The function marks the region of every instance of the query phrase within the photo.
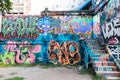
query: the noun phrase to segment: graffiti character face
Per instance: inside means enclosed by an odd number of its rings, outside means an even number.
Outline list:
[[[42,31],[43,29],[46,33],[50,28],[50,26],[48,25],[42,25]]]
[[[49,33],[47,32],[54,29],[52,28],[54,27],[50,27],[50,25],[42,25],[42,26],[38,28],[45,34]]]

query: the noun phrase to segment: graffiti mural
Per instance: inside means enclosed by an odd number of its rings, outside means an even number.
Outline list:
[[[67,33],[78,34],[82,34],[87,36],[91,36],[92,35],[91,31],[92,32],[91,28],[93,23],[93,20],[91,16],[82,16],[84,17],[78,16],[80,17],[76,16],[55,16],[51,17],[43,17],[38,19],[38,27],[41,32],[41,33],[45,34],[50,33],[56,34]]]
[[[110,19],[114,17],[116,17],[116,16],[117,11],[114,9],[119,7],[119,0],[110,0],[110,1],[107,5],[106,7],[107,11],[108,15],[107,13],[107,18],[111,18]]]
[[[1,53],[0,57],[1,57],[3,63],[6,64],[12,64],[19,63],[17,64],[28,63],[34,63],[35,58],[34,53],[39,53],[41,49],[39,44],[38,46],[37,44],[33,46],[30,45],[29,42],[24,41],[26,42],[18,42],[20,43],[13,41],[8,41],[6,45],[3,45],[4,51],[4,53]]]
[[[31,39],[34,38],[32,39],[36,38],[39,31],[38,30],[36,27],[37,26],[36,22],[37,24],[38,17],[23,16],[22,17],[18,16],[20,17],[16,16],[6,16],[8,17],[3,17],[2,21],[2,25],[0,38],[4,39],[15,38],[27,38]]]
[[[57,42],[53,40],[51,40],[49,44],[48,50],[48,54],[50,55],[48,55],[50,59],[52,62],[53,63],[55,64],[59,62],[59,63],[64,65],[67,64],[75,64],[79,62],[81,58],[80,55],[78,48],[78,46],[75,42],[71,42],[69,41],[63,42],[60,44]]]
[[[104,37],[108,44],[116,44],[120,41],[119,37],[120,39],[120,33],[119,35],[120,29],[120,17],[116,17],[109,22],[104,23],[102,27],[102,30]]]
[[[63,32],[68,32],[73,33],[86,35],[84,36],[88,37],[86,36],[91,36],[91,34],[92,30],[91,30],[93,23],[93,18],[90,16],[78,16],[80,17],[76,16],[68,16],[70,17],[64,16],[66,17],[61,17],[60,20],[62,18],[61,22],[61,26],[64,26],[62,29]]]
[[[2,22],[2,26],[0,36],[1,39],[9,39],[14,38],[18,39],[22,38],[21,39],[25,38],[30,39],[35,39],[37,38],[39,34],[45,34],[49,33],[54,34],[66,33],[81,34],[88,36],[91,36],[92,35],[91,31],[92,32],[91,28],[93,23],[93,19],[92,16],[88,16],[87,15],[83,16],[78,16],[80,17],[76,16],[40,16],[42,17],[38,16],[7,16],[3,17]]]
[[[120,42],[120,33],[119,35],[120,29],[120,15],[119,8],[120,10],[119,6],[120,8],[119,0],[110,0],[110,1],[106,6],[102,13],[100,14],[102,14],[100,18],[101,18],[100,23],[103,35],[106,43],[109,44],[116,44]],[[104,19],[103,17],[104,15]]]
[[[54,64],[55,64],[59,63],[64,65],[69,64],[75,64],[84,60],[81,56],[82,52],[84,53],[84,51],[79,51],[80,49],[80,44],[79,40],[82,38],[80,37],[89,38],[94,34],[93,28],[93,18],[94,17],[85,15],[83,16],[3,16],[2,23],[2,25],[0,35],[0,61],[5,64],[21,64],[25,63],[29,64],[42,62],[44,63],[51,62]]]
[[[113,55],[114,58],[120,60],[120,45],[108,45],[107,48],[110,54]]]
[[[100,19],[100,24],[102,25],[104,22],[113,18],[116,17],[117,13],[118,13],[117,9],[119,9],[120,5],[119,0],[110,0],[108,4],[106,5],[101,14]]]

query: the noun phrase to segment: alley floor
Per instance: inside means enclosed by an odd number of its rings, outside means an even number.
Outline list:
[[[10,67],[0,68],[0,80],[4,80],[9,78],[18,77],[22,77],[26,78],[23,80],[92,80],[90,75],[84,74],[79,74],[76,72],[74,71],[76,70],[65,68],[67,67],[63,67],[49,68],[43,68],[39,66],[34,66],[36,67]]]

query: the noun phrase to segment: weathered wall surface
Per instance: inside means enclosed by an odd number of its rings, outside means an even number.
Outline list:
[[[81,47],[79,40],[81,39],[81,36],[86,38],[90,38],[94,33],[93,32],[93,18],[90,16],[86,16],[88,15],[84,16],[43,16],[45,17],[37,16],[4,16],[2,20],[2,26],[0,36],[0,59],[1,63],[8,64],[15,64],[15,63],[19,64],[26,63],[28,64],[42,62],[50,62],[54,64],[58,64],[59,63],[64,65],[67,64],[75,64],[82,61],[84,57],[83,55],[82,57],[80,56],[84,54],[84,51],[81,51],[80,47]]]

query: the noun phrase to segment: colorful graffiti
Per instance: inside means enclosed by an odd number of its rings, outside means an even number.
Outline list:
[[[92,16],[89,16],[86,15],[82,16],[3,16],[2,22],[2,26],[0,34],[0,60],[5,64],[13,64],[17,63],[18,64],[27,63],[32,64],[30,63],[43,62],[52,62],[53,64],[58,63],[65,65],[66,64],[75,64],[84,60],[81,56],[82,52],[84,53],[84,51],[80,51],[80,45],[79,39],[80,41],[81,37],[89,38],[94,34],[93,31],[93,20]]]
[[[6,64],[12,64],[19,63],[17,64],[28,63],[34,63],[35,58],[34,53],[39,53],[41,49],[39,44],[38,46],[37,44],[33,46],[31,46],[28,42],[24,41],[26,42],[23,42],[19,43],[21,42],[18,43],[14,41],[8,41],[6,45],[2,48],[4,48],[4,54],[0,54],[2,55],[0,56],[2,60],[3,63]]]
[[[103,67],[96,67],[95,70],[98,71],[117,71],[117,66],[113,67],[105,66]]]
[[[116,17],[116,16],[118,12],[118,11],[114,9],[117,8],[118,8],[120,4],[119,5],[119,0],[110,0],[108,4],[107,4],[102,12],[101,19],[100,17],[101,21],[101,25],[105,22],[103,21],[109,20],[115,17]]]
[[[120,14],[119,16],[120,12],[119,11],[120,7],[119,9],[120,5],[119,0],[110,0],[110,1],[106,6],[104,10],[102,11],[100,19],[100,23],[103,35],[106,43],[109,44],[116,44],[120,42],[120,33],[119,35],[120,27]]]
[[[65,16],[65,18],[64,16],[61,22],[61,26],[65,26],[62,28],[62,31],[69,31],[67,32],[71,31],[71,34],[73,32],[74,33],[81,34],[85,34],[91,36],[91,28],[93,24],[93,20],[92,16],[78,16],[80,17],[76,16],[68,16],[70,17]],[[61,16],[60,20],[62,18]]]
[[[15,38],[27,38],[32,39],[33,37],[33,39],[37,37],[39,31],[38,30],[35,26],[37,26],[36,21],[37,23],[38,17],[31,17],[27,16],[29,17],[25,16],[20,17],[16,16],[7,17],[9,16],[6,17],[3,17],[2,22],[2,26],[1,31],[0,38],[4,39]]]
[[[54,36],[50,34],[48,35],[40,34],[37,39],[30,42],[26,41],[23,41],[23,42],[11,40],[5,41],[4,42],[2,41],[0,45],[0,59],[3,64],[21,64],[25,63],[29,64],[42,62],[43,63],[51,62],[55,64],[55,63],[59,63],[64,65],[67,64],[75,64],[81,61],[81,58],[80,54],[81,56],[79,49],[80,51],[79,46],[80,46],[79,39],[80,41],[80,36],[76,34],[66,34],[54,35]],[[56,54],[59,52],[60,53],[59,58],[58,60],[58,57]],[[52,57],[54,56],[56,55],[56,56],[57,57]],[[57,43],[57,47],[56,45]],[[54,58],[54,60],[52,59]],[[67,61],[68,59],[68,63]],[[52,49],[53,48],[55,49]]]
[[[63,42],[60,44],[57,42],[53,40],[51,40],[49,44],[48,50],[49,58],[52,62],[53,63],[55,64],[59,62],[61,64],[65,64],[63,65],[68,64],[75,64],[79,62],[80,62],[81,57],[80,56],[79,50],[78,49],[78,45],[74,42],[69,41]]]
[[[107,63],[107,61],[102,62],[104,63],[96,62],[93,64],[96,66],[115,66],[115,63]]]
[[[93,7],[94,6],[95,7],[94,12],[95,16],[107,3],[111,0],[95,0],[94,3]]]
[[[92,16],[90,16],[84,15],[86,16],[7,16],[3,17],[2,22],[2,26],[0,35],[0,39],[9,39],[13,38],[20,39],[20,38],[35,39],[37,38],[39,34],[48,34],[46,33],[55,34],[65,33],[82,34],[87,36],[91,36],[92,35],[91,31],[92,32],[91,28],[93,25],[93,20]]]
[[[91,29],[93,22],[93,20],[91,16],[82,16],[84,17],[78,16],[80,17],[76,16],[56,16],[52,17],[43,17],[38,19],[38,28],[40,29],[41,33],[47,34],[45,33],[50,33],[50,32],[54,34],[58,34],[65,33],[65,34],[67,33],[78,34],[82,34],[87,36],[91,36],[92,35],[91,31],[92,33]]]
[[[95,34],[100,34],[100,22],[99,15],[97,15],[93,17],[93,28],[94,26],[93,30]]]

